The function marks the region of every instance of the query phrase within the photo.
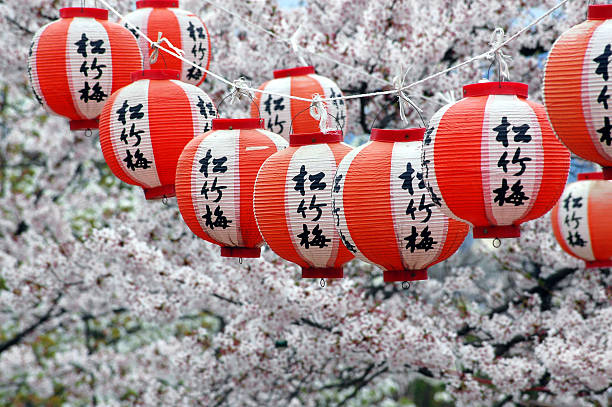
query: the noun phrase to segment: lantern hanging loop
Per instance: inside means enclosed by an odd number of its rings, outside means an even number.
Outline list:
[[[494,238],[492,244],[494,248],[499,248],[501,245],[501,241],[498,237]]]
[[[319,283],[322,288],[324,288],[326,286],[326,282],[324,278],[321,278]]]
[[[87,128],[89,129],[86,129],[84,133],[85,137],[89,137],[88,138],[92,137],[93,133],[92,129],[91,128]]]
[[[403,281],[401,284],[403,290],[409,290],[411,287],[411,283],[407,281]]]
[[[238,261],[241,266],[243,263],[243,258],[239,258]]]
[[[300,24],[297,29],[292,35],[289,39],[289,41],[293,51],[302,65],[305,66],[309,65],[306,61],[302,54],[301,49],[299,45],[299,40],[301,36],[302,32],[303,25],[301,24]]]
[[[393,78],[393,85],[397,92],[400,115],[401,120],[405,123],[409,122],[405,114],[406,104],[412,107],[416,111],[420,118],[424,126],[424,127],[428,127],[422,115],[423,110],[414,103],[403,90],[406,86],[405,81],[407,75],[412,68],[413,67],[409,66],[402,75],[401,69],[398,75]]]
[[[169,206],[168,201],[168,199],[166,195],[163,196],[161,201],[164,206]]]
[[[499,82],[504,80],[509,81],[509,71],[508,62],[512,59],[509,55],[504,54],[501,47],[506,43],[505,38],[505,31],[500,27],[496,27],[494,31],[492,32],[489,44],[493,49],[486,54],[486,59],[496,62],[498,66],[498,76]]]
[[[182,49],[175,47],[167,38],[163,37],[162,32],[158,32],[158,38],[156,42],[151,42],[151,47],[153,51],[150,56],[150,64],[154,64],[157,62],[159,54],[159,47],[164,44],[165,44],[171,49],[178,55],[184,57],[185,53]]]
[[[250,90],[251,86],[250,81],[247,81],[245,77],[241,77],[233,81],[229,96],[229,103],[233,105],[239,101],[242,96],[246,97],[252,101],[254,100],[254,93]]]

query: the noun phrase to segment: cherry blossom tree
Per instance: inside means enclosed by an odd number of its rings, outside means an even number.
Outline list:
[[[47,115],[36,103],[27,83],[26,58],[33,32],[58,17],[58,8],[72,5],[58,0],[0,1],[4,56],[0,61],[0,361],[0,405],[102,405],[311,406],[404,405],[418,402],[413,383],[425,383],[438,394],[434,405],[607,405],[611,402],[612,360],[610,269],[586,271],[580,262],[563,253],[554,240],[548,217],[525,224],[521,238],[504,241],[500,249],[477,243],[432,270],[430,279],[405,290],[399,285],[383,284],[380,269],[355,260],[347,266],[345,279],[320,287],[317,281],[300,279],[298,268],[264,249],[262,259],[239,261],[221,258],[218,248],[193,236],[183,222],[174,199],[165,204],[145,201],[140,190],[117,181],[104,162],[96,135],[69,131],[65,119]],[[204,1],[184,0],[180,5],[203,16],[213,39],[212,71],[232,80],[244,76],[255,86],[270,78],[273,70],[300,64],[286,41],[302,23],[302,56],[322,74],[337,81],[346,95],[392,88],[393,78],[406,70],[409,83],[489,49],[490,34],[498,25],[511,34],[557,2],[550,0],[456,0],[306,1],[303,7],[283,9],[273,0],[226,0],[222,6],[278,35],[273,37]],[[559,34],[585,18],[586,2],[570,1],[558,12],[508,45],[511,80],[528,82],[532,99],[539,100],[545,52]],[[412,88],[409,92],[427,118],[445,102],[438,92],[458,92],[463,84],[480,80],[492,61],[483,60]],[[376,115],[378,127],[402,126],[393,95],[349,101],[349,134],[366,136]],[[203,87],[218,103],[230,89],[209,77]],[[219,109],[225,117],[248,115],[247,101]],[[356,72],[314,55],[320,53],[366,72]],[[123,14],[131,9],[133,1],[110,1]],[[409,112],[413,125],[420,125],[417,114]]]

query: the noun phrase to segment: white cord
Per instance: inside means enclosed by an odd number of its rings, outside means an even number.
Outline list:
[[[345,96],[318,99],[317,102],[328,102],[363,98],[382,95],[394,94],[412,88],[425,82],[467,65],[475,61],[486,58],[493,53],[497,53],[500,49],[537,24],[570,0],[563,0],[558,4],[552,8],[535,20],[501,43],[491,50],[470,58],[460,63],[428,76],[417,81],[397,89]],[[170,50],[162,46],[157,44],[149,38],[141,31],[127,20],[125,20],[127,24],[148,41],[151,45],[155,44],[157,48],[208,74],[213,77],[230,86],[234,86],[234,83],[192,62]],[[309,102],[313,103],[313,100],[296,96],[267,91],[254,88],[248,88],[249,91],[281,97]],[[98,0],[119,18],[123,21],[124,17],[105,0]],[[282,38],[275,34],[274,34],[275,37]],[[260,27],[258,28],[266,30]]]

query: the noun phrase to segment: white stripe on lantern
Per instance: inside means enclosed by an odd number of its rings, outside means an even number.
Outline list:
[[[351,236],[345,216],[343,199],[345,180],[351,164],[359,153],[373,142],[369,141],[367,143],[350,151],[339,164],[335,177],[342,175],[342,178],[338,180],[339,192],[332,192],[332,205],[334,225],[346,242],[352,246],[356,251],[351,251],[356,257],[364,261],[374,264],[371,260],[367,259],[355,244],[355,243]],[[378,267],[383,268],[381,265],[375,264]]]
[[[484,204],[487,217],[492,224],[499,225],[511,225],[515,221],[525,216],[532,207],[537,197],[541,180],[541,174],[544,160],[541,131],[537,117],[531,108],[526,102],[522,103],[515,95],[490,95],[487,100],[483,125],[483,134],[481,148],[481,171],[482,175]],[[522,191],[528,199],[521,205],[503,202],[501,206],[495,200],[497,194],[492,191],[502,187],[504,178],[507,182],[507,197],[514,192],[510,189],[520,180]],[[502,123],[504,116],[508,124],[507,129],[508,148],[504,146],[501,141],[496,140],[499,133],[493,130]],[[512,129],[523,125],[529,125],[526,135],[531,135],[531,141],[527,143],[518,142],[513,139],[518,134]],[[531,161],[525,161],[525,171],[519,176],[512,175],[521,171],[520,163],[513,164],[514,153],[520,148],[518,159],[531,158]],[[498,163],[505,153],[508,162],[506,166],[507,173]],[[508,106],[515,106],[514,110],[508,110]]]
[[[404,268],[414,270],[423,269],[437,258],[443,245],[445,222],[445,218],[436,207],[429,208],[433,211],[430,219],[423,223],[427,216],[427,210],[418,211],[423,196],[425,196],[424,205],[433,204],[426,187],[420,188],[417,173],[422,173],[421,162],[422,153],[421,144],[417,142],[406,143],[399,142],[394,144],[391,159],[390,185],[391,201],[391,213],[395,230],[396,244],[399,250]],[[412,252],[407,246],[408,242],[405,238],[412,235],[413,225],[418,235],[416,239],[417,244],[421,243],[424,238],[421,234],[426,228],[435,243],[430,250],[416,249]],[[414,171],[412,181],[413,195],[408,188],[403,190],[404,179],[399,176],[406,172],[408,162]],[[406,213],[412,199],[415,219],[413,220],[411,215]]]
[[[37,62],[37,50],[41,36],[45,31],[48,26],[55,22],[52,22],[47,24],[42,28],[37,31],[32,41],[31,46],[29,53],[28,70],[29,77],[31,86],[32,86],[35,96],[37,96],[37,100],[41,101],[44,108],[48,111],[57,114],[57,112],[54,112],[50,107],[45,99],[41,89],[40,82],[37,69],[38,69]]]
[[[148,188],[153,188],[161,185],[157,172],[154,153],[150,135],[149,125],[148,102],[149,80],[139,80],[126,87],[119,90],[110,114],[110,138],[117,161],[125,173],[132,179],[144,185]],[[117,111],[122,108],[125,101],[127,101],[130,107],[136,106],[142,103],[143,106],[140,112],[144,113],[143,117],[139,119],[130,119],[130,112],[128,107],[125,118],[125,126],[119,119],[120,114]],[[149,168],[136,168],[135,170],[129,169],[125,160],[127,153],[128,149],[134,160],[137,152],[141,153],[146,160],[150,161]],[[133,122],[135,125],[135,130],[142,130],[140,145],[133,147],[136,142],[133,138],[128,137],[127,144],[120,139],[124,128],[128,136]]]
[[[558,220],[559,229],[563,239],[572,253],[581,258],[591,261],[595,260],[590,239],[590,233],[588,213],[588,202],[589,190],[594,183],[588,182],[577,182],[569,184],[558,202],[559,207],[558,212]],[[586,242],[584,247],[570,244],[570,231],[573,238],[577,237],[573,234],[577,233]],[[580,201],[581,207],[574,207],[574,203],[573,199],[569,199],[567,203],[569,210],[565,210],[566,200],[570,194],[572,198],[582,198]],[[577,223],[572,219],[578,219],[578,226],[575,230],[571,227]],[[575,217],[571,215],[575,213]]]
[[[197,28],[203,28],[203,23],[197,16],[190,12],[179,9],[170,9],[174,13],[180,28],[181,40],[181,47],[185,53],[185,58],[200,66],[206,68],[209,53],[208,44],[208,38],[200,39]],[[201,76],[197,79],[187,79],[190,70],[203,76],[203,72],[183,62],[182,65],[182,77],[186,82],[197,86],[202,80]],[[188,29],[190,23],[193,24],[197,41],[193,40]],[[199,49],[200,44],[207,50],[203,55]],[[207,36],[206,30],[203,30],[204,35]],[[192,52],[195,51],[195,56]]]
[[[608,109],[605,109],[605,103],[597,101],[601,93],[607,85],[608,87],[605,93],[608,97],[612,96],[612,67],[608,68],[610,77],[606,81],[601,74],[596,74],[596,70],[599,65],[595,60],[598,56],[602,55],[605,50],[606,46],[610,46],[610,40],[609,33],[612,28],[612,20],[606,20],[600,26],[596,28],[591,37],[586,50],[583,66],[581,91],[583,111],[587,125],[588,132],[593,144],[598,152],[600,154],[608,160],[612,160],[612,142],[610,146],[601,141],[603,134],[597,131],[605,127],[605,118],[612,119],[612,99],[607,99]],[[612,126],[612,122],[608,123]]]
[[[424,175],[426,179],[426,183],[433,193],[435,193],[441,204],[438,208],[446,215],[455,219],[462,221],[471,225],[472,224],[457,217],[448,207],[437,183],[435,167],[435,158],[434,151],[436,134],[441,120],[449,108],[455,104],[448,104],[444,106],[430,119],[423,143],[423,163],[428,160],[427,167],[423,167]],[[429,137],[430,141],[425,145]]]
[[[265,94],[261,94],[261,98],[259,104],[260,117],[264,120],[264,125],[265,129],[281,135],[288,141],[289,140],[290,128],[292,121],[292,115],[294,114],[291,110],[291,100],[287,98]],[[265,91],[286,94],[291,92],[291,77],[286,77],[269,81],[264,88]],[[276,112],[274,110],[275,103],[272,101],[281,99],[280,105],[285,108]],[[270,100],[270,114],[266,110],[265,101]],[[277,125],[275,119],[277,113],[278,115],[278,123],[283,122],[281,132],[281,126]],[[302,114],[309,114],[307,111]]]
[[[205,92],[189,84],[179,80],[171,80],[172,83],[180,87],[184,92],[186,98],[190,101],[191,115],[191,120],[193,127],[193,138],[203,133],[212,129],[212,114],[205,118],[200,114],[200,108],[198,105],[200,102],[200,98],[206,103],[211,102],[211,100]]]
[[[202,140],[194,157],[191,179],[191,195],[196,214],[201,227],[211,238],[227,246],[240,247],[244,245],[242,237],[239,233],[240,219],[239,205],[240,201],[239,162],[237,158],[239,143],[239,130],[219,130],[212,133]],[[210,157],[208,161],[207,172],[208,177],[201,171],[203,164],[199,162],[206,157],[210,149]],[[216,172],[213,160],[222,158],[227,157],[226,161],[220,163]],[[221,194],[215,191],[211,191],[213,184],[217,187],[228,187],[221,190]],[[223,228],[222,216],[232,223],[227,223],[227,227]],[[206,193],[201,193],[206,182]],[[218,171],[224,167],[228,167],[225,172]],[[208,214],[210,222],[208,226],[206,217]],[[221,221],[215,227],[217,220]]]
[[[315,144],[299,147],[291,158],[286,179],[286,198],[285,213],[288,229],[296,252],[308,263],[317,268],[332,267],[335,261],[340,242],[336,231],[332,214],[331,192],[336,168],[335,157],[327,144]],[[315,237],[313,233],[318,224],[322,236],[332,240],[324,247],[309,245]],[[326,184],[324,190],[311,190],[311,182],[309,177],[323,171],[324,177],[319,181]],[[299,174],[303,165],[306,172],[304,186],[304,195],[299,191],[295,189],[297,182],[292,179]],[[318,211],[308,209],[312,199],[316,195],[315,205],[326,204],[322,209],[322,216],[316,221],[311,220],[317,216]],[[305,232],[302,225],[306,225],[308,232],[306,236],[310,242],[307,249],[305,244],[299,244],[303,240],[297,236]],[[305,218],[297,211],[302,201],[305,208]]]
[[[283,149],[287,147],[287,143],[283,137],[275,133],[261,129],[256,129],[257,132],[265,136],[270,139],[270,140],[275,146],[277,151],[283,150]],[[249,148],[247,148],[247,151],[249,151]]]
[[[329,102],[325,102],[330,115],[328,118],[328,127],[333,129],[342,130],[346,128],[346,105],[344,100],[336,100]],[[324,91],[324,95],[320,95],[324,98],[329,98],[341,96],[341,91],[335,82],[328,78],[314,74],[309,74],[308,76],[317,80]]]
[[[131,28],[126,24],[125,19],[135,26],[144,33],[147,33],[148,23],[153,8],[147,8],[149,7],[135,10],[129,14],[120,22],[127,29]],[[149,42],[145,38],[145,37],[139,34],[133,34],[138,35],[137,42],[142,54],[144,69],[151,69],[149,56],[151,51]],[[157,32],[155,35],[151,35],[151,40],[157,40]]]
[[[69,86],[77,112],[83,117],[89,119],[95,119],[100,113],[101,109],[112,93],[112,52],[109,37],[104,26],[93,18],[74,17],[68,30],[66,49],[66,66]],[[87,39],[85,49],[86,57],[76,51],[80,47],[75,44],[84,38],[83,33]],[[95,86],[100,87],[99,91],[106,95],[99,101],[86,99],[90,96],[96,94]],[[101,49],[105,49],[104,53],[94,53],[95,49],[91,42],[103,40]],[[97,67],[104,65],[100,73],[97,69],[92,69],[94,60]],[[87,82],[88,88],[84,86]]]

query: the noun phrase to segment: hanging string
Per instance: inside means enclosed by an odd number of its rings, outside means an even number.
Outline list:
[[[404,91],[441,76],[479,60],[487,58],[492,53],[494,54],[522,34],[539,23],[570,0],[563,0],[513,35],[490,50],[481,54],[477,55],[457,64],[407,85],[402,86],[399,90]],[[214,78],[230,86],[234,85],[231,81],[192,62],[174,52],[158,44],[157,48],[202,71]],[[356,99],[397,93],[398,89],[388,90],[368,93],[334,97],[321,99],[322,102],[327,102]],[[98,0],[104,5],[114,14],[119,18],[125,21],[127,25],[144,38],[151,45],[155,43],[149,38],[137,27],[128,21],[124,20],[124,16],[111,6],[107,0]],[[249,88],[250,91],[279,97],[283,97],[295,100],[299,100],[312,103],[311,99],[253,88]]]
[[[415,110],[419,116],[422,122],[424,127],[427,127],[426,123],[422,115],[423,110],[418,106],[408,97],[403,90],[404,84],[405,79],[411,68],[412,67],[408,67],[402,76],[401,69],[399,75],[395,76],[393,80],[393,84],[397,92],[398,96],[398,100],[400,115],[401,120],[405,123],[410,123],[406,116],[405,109],[406,109],[405,105],[407,104]]]
[[[185,52],[181,49],[176,47],[167,39],[163,36],[162,32],[158,32],[158,37],[157,42],[152,42],[151,47],[153,50],[150,56],[150,64],[154,64],[157,62],[159,53],[159,48],[162,44],[166,44],[174,51],[179,55],[184,56]]]
[[[498,68],[498,78],[500,83],[503,80],[509,80],[509,69],[507,61],[513,59],[509,56],[504,54],[500,46],[498,45],[502,44],[505,36],[505,32],[501,27],[497,27],[493,32],[489,43],[495,51],[490,51],[486,58],[495,62],[497,62]]]
[[[233,104],[238,103],[242,96],[246,97],[252,101],[254,100],[254,96],[252,91],[250,89],[250,82],[246,80],[243,76],[233,82],[230,92],[229,99],[229,103],[233,105]]]
[[[302,65],[305,66],[309,65],[304,58],[301,52],[301,48],[299,46],[299,40],[301,36],[303,26],[301,23],[298,28],[290,38],[289,40],[293,51],[299,60]]]
[[[325,133],[329,130],[327,125],[328,123],[328,113],[327,108],[321,97],[318,93],[314,93],[312,101],[309,110],[310,110],[310,114],[315,120],[319,120],[319,127],[321,132]]]

